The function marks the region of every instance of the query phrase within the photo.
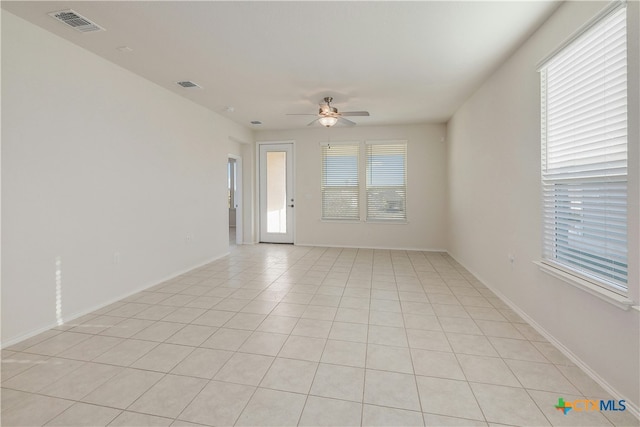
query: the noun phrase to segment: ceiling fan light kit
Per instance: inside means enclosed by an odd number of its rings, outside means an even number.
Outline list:
[[[336,124],[338,120],[337,117],[327,116],[323,116],[318,119],[319,123],[324,126],[326,127],[330,127]]]
[[[333,99],[332,97],[324,97],[324,103],[320,103],[318,114],[288,114],[291,115],[304,115],[319,116],[306,126],[310,126],[317,122],[326,127],[331,127],[339,122],[348,126],[354,126],[356,123],[343,117],[346,116],[370,116],[369,112],[363,111],[344,112],[340,113],[336,107],[330,106]]]

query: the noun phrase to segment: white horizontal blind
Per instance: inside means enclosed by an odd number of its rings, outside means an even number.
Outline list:
[[[407,146],[406,142],[389,143],[367,142],[366,170],[367,220],[406,220],[406,166]]]
[[[545,64],[541,71],[542,109],[542,174],[544,213],[544,257],[549,261],[618,292],[627,290],[627,92],[626,47],[626,7],[620,7],[600,20]]]
[[[322,179],[321,183],[322,201],[322,219],[359,220],[359,157],[359,144],[339,144],[331,145],[327,144],[322,146]]]

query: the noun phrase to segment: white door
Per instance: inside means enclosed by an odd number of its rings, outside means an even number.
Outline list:
[[[260,144],[259,160],[260,182],[260,242],[271,243],[294,243],[293,228],[293,211],[294,207],[293,186],[293,143],[282,143],[280,144]]]

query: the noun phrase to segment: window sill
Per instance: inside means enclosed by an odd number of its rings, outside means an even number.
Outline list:
[[[369,219],[365,220],[366,223],[387,224],[391,224],[402,225],[410,223],[408,222],[410,221],[406,220],[386,219]]]
[[[386,224],[405,225],[410,223],[406,220],[389,220],[379,219],[359,220],[337,219],[320,219],[319,222],[326,223],[336,223],[357,224],[361,223],[370,224]]]
[[[533,261],[543,272],[563,281],[568,284],[573,286],[617,307],[626,311],[634,307],[634,302],[626,297],[596,285],[588,281],[568,273],[547,263],[540,261]]]

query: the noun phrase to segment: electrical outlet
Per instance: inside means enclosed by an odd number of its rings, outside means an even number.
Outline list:
[[[115,265],[119,265],[121,262],[121,256],[120,252],[116,251],[113,255],[113,264]]]
[[[514,255],[510,253],[509,255],[508,253],[508,258],[509,262],[513,264],[515,260],[515,255]]]
[[[185,242],[188,244],[190,244],[192,240],[192,236],[191,233],[187,233],[185,238]]]

